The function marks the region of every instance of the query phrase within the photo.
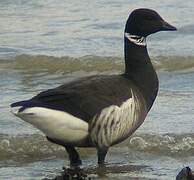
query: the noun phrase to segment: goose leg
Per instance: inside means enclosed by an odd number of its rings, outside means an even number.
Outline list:
[[[105,162],[105,158],[108,151],[108,147],[107,149],[98,149],[97,153],[98,157],[98,165],[100,166],[104,166]]]
[[[101,177],[105,178],[106,176],[106,172],[105,159],[108,149],[109,148],[105,149],[99,149],[97,150],[98,160],[98,164],[97,173],[99,177]]]
[[[69,145],[63,144],[65,143],[61,141],[56,139],[51,138],[47,136],[46,138],[51,142],[54,143],[61,145],[64,147],[65,147],[66,150],[68,154],[70,162],[70,166],[73,167],[77,167],[83,163],[81,161],[78,153],[74,147]]]
[[[74,167],[79,167],[82,163],[80,159],[79,155],[75,148],[72,146],[64,146],[69,156],[70,164],[71,167],[76,168]]]

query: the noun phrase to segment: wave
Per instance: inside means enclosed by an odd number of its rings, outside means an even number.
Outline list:
[[[184,156],[192,156],[194,152],[194,134],[185,134],[177,135],[173,134],[157,135],[149,135],[143,134],[145,135],[136,136],[132,137],[129,141],[129,145],[128,143],[129,148],[130,148],[136,151],[139,151],[151,153],[158,155],[163,155],[177,157]]]
[[[44,136],[36,134],[32,135],[13,136],[5,135],[0,135],[0,161],[6,160],[19,161],[27,161],[31,160],[31,161],[40,159],[56,157],[64,158],[65,152],[63,147],[48,142]],[[192,156],[194,152],[194,134],[175,135],[171,134],[161,135],[154,135],[142,134],[133,136],[129,139],[123,143],[117,146],[112,147],[118,149],[118,153],[120,152],[120,148],[124,146],[130,151],[140,152],[147,153],[151,153],[157,155],[161,155],[177,157],[184,156]],[[85,148],[80,148],[82,156],[88,156],[95,153],[95,149],[91,148],[83,149]]]
[[[12,59],[0,59],[0,68],[11,69],[25,71],[42,71],[57,72],[61,72],[68,73],[82,70],[86,72],[93,71],[103,72],[106,71],[124,71],[124,62],[123,58],[119,57],[110,57],[94,56],[90,55],[77,58],[67,56],[61,57],[57,57],[42,55],[20,55]],[[159,71],[183,71],[194,72],[194,56],[181,57],[181,56],[160,56],[152,58],[152,62],[155,68]]]

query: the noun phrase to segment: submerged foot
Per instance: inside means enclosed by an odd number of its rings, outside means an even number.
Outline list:
[[[100,177],[106,177],[107,170],[106,165],[104,162],[102,163],[98,163],[98,165],[96,169],[96,174]]]
[[[63,167],[63,174],[62,172],[63,179],[67,180],[89,180],[90,178],[88,179],[87,176],[87,175],[84,171],[84,170],[77,166],[75,167],[67,168]]]

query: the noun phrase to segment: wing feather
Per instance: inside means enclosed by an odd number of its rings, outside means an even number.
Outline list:
[[[124,78],[124,77],[120,75],[104,76],[94,76],[85,78],[72,82],[63,85],[56,88],[52,89],[42,92],[28,101],[28,104],[41,106],[63,111],[67,112],[71,114],[88,122],[95,115],[101,111],[105,108],[112,105],[116,105],[121,106],[122,102],[131,97],[131,92],[130,90],[132,85],[130,81]]]

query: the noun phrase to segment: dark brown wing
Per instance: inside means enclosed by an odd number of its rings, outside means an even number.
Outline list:
[[[34,106],[41,106],[63,111],[67,112],[88,122],[92,117],[106,107],[113,105],[121,105],[124,100],[131,98],[131,91],[130,89],[132,86],[131,82],[123,77],[122,75],[114,75],[110,76],[94,76],[81,79],[66,84],[53,89],[48,90],[43,92],[32,98],[29,102],[30,104],[34,104]]]

